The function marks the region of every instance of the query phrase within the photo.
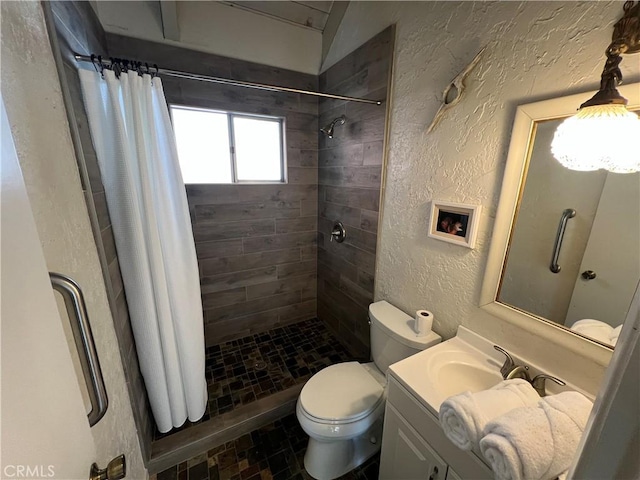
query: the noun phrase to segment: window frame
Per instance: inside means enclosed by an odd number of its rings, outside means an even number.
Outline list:
[[[172,126],[174,123],[173,112],[173,108],[211,113],[222,114],[226,115],[227,119],[229,143],[229,159],[231,163],[231,182],[219,183],[206,183],[213,185],[260,184],[288,184],[286,154],[286,117],[282,116],[265,115],[203,107],[179,104],[175,103],[168,103]],[[237,161],[236,152],[235,131],[233,121],[234,118],[244,118],[266,120],[278,123],[280,144],[280,180],[239,180],[237,176]]]

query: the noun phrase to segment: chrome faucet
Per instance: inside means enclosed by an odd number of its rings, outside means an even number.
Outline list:
[[[557,378],[546,374],[539,374],[530,381],[533,387],[540,396],[542,397],[546,396],[546,390],[545,383],[547,379],[552,381],[561,386],[565,386],[567,384],[562,380]]]
[[[545,389],[546,380],[550,380],[562,386],[566,385],[566,383],[560,379],[544,373],[539,374],[532,379],[531,378],[528,371],[530,367],[522,365],[516,365],[511,355],[504,349],[494,344],[494,349],[504,354],[506,358],[504,363],[500,370],[503,379],[507,380],[517,378],[521,378],[527,380],[541,397],[546,396],[546,387]]]
[[[500,370],[502,377],[506,380],[516,378],[522,378],[530,382],[531,380],[528,372],[529,366],[516,365],[511,355],[505,350],[499,346],[494,345],[494,349],[504,354],[506,358],[504,363]]]
[[[520,365],[515,367],[504,377],[506,381],[507,380],[516,378],[520,378],[525,380],[531,383],[531,378],[528,372],[529,367]]]

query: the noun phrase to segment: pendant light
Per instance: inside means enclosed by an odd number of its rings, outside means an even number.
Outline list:
[[[567,119],[557,128],[551,147],[553,155],[562,165],[572,170],[587,171],[603,169],[616,173],[631,173],[640,171],[640,117],[626,108],[627,100],[618,93],[617,86],[623,80],[619,65],[622,60],[621,55],[640,52],[640,2],[634,6],[635,1],[627,1],[624,5],[624,15],[614,26],[613,40],[606,51],[607,58],[601,78],[600,90],[589,100],[581,105],[577,114]]]

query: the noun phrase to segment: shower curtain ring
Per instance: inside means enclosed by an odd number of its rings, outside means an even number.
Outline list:
[[[117,58],[111,57],[110,58],[111,64],[111,68],[117,78],[121,78],[120,77],[122,71],[121,64],[121,60]]]
[[[102,56],[100,55],[96,58],[98,58],[98,62],[100,69],[99,74],[100,72],[101,77],[104,78],[104,74],[105,64],[103,63]]]
[[[95,54],[91,54],[91,62],[95,69],[97,73],[98,73],[104,78],[103,72],[104,68],[104,66],[102,62],[101,56],[97,56],[97,58]]]

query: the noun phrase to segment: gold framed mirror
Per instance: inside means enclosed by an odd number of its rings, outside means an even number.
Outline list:
[[[564,169],[552,157],[549,145],[557,124],[574,113],[578,106],[593,94],[588,92],[519,106],[517,110],[479,305],[492,314],[568,348],[582,353],[605,365],[610,357],[613,341],[607,341],[609,337],[569,330],[578,320],[593,319],[603,324],[602,331],[613,330],[623,322],[638,284],[640,261],[633,260],[640,255],[640,228],[634,228],[640,214],[640,204],[632,199],[640,195],[640,174],[611,174],[604,171],[590,172],[577,172]],[[598,229],[612,229],[610,217],[620,199],[611,194],[622,191],[622,200],[634,207],[627,232],[623,222],[621,231],[599,232]],[[631,84],[619,88],[621,94],[629,99],[629,110],[640,111],[640,84]],[[615,253],[632,253],[626,260],[633,268],[618,276],[626,259],[622,256],[607,265],[610,253],[595,261],[594,252],[601,252],[608,243]],[[625,277],[624,283],[615,284],[611,277]],[[602,299],[594,295],[597,285]]]

